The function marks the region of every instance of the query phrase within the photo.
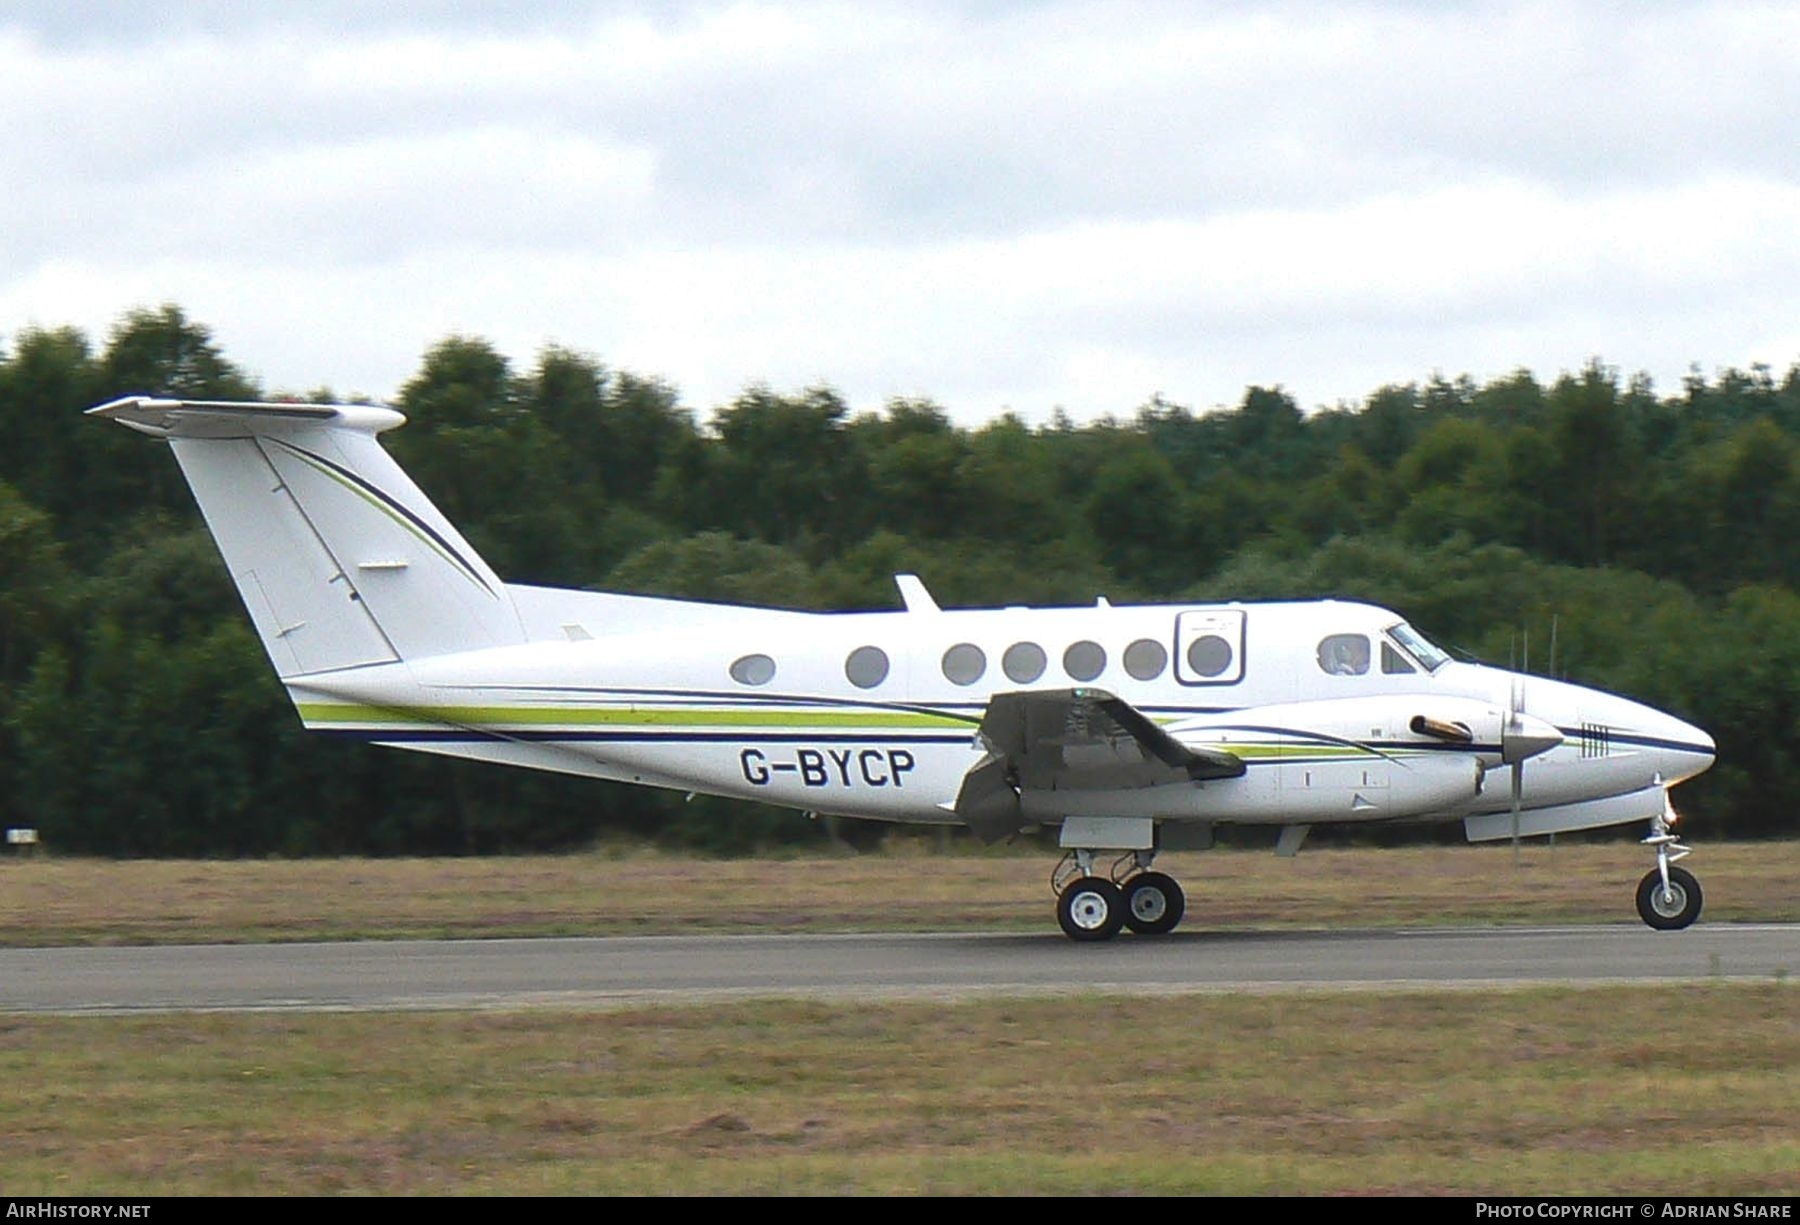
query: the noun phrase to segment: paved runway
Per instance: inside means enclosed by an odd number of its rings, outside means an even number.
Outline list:
[[[620,938],[29,949],[0,949],[0,1012],[126,1012],[146,1010],[417,1009],[606,1005],[669,1000],[801,995],[846,999],[986,993],[1153,992],[1351,987],[1665,981],[1800,976],[1800,925],[1700,925],[1685,932],[1659,933],[1637,926],[1329,932],[1183,932],[1163,940],[1120,938],[1106,945],[1074,945],[1058,934],[712,935]]]

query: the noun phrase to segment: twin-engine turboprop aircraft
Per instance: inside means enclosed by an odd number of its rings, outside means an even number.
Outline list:
[[[195,402],[130,396],[90,411],[170,442],[271,659],[307,727],[379,744],[888,821],[965,825],[990,843],[1034,826],[1057,827],[1065,856],[1052,878],[1061,926],[1076,941],[1172,931],[1186,908],[1181,885],[1153,867],[1159,850],[1207,848],[1220,822],[1279,826],[1278,852],[1294,854],[1314,823],[1461,821],[1474,842],[1648,821],[1657,863],[1636,890],[1640,916],[1655,929],[1685,928],[1700,913],[1701,890],[1681,859],[1667,789],[1711,765],[1715,744],[1703,731],[1637,702],[1569,684],[1452,660],[1391,611],[1341,602],[942,611],[916,576],[897,576],[905,612],[817,614],[504,584],[395,463],[375,438],[405,418],[372,406]]]

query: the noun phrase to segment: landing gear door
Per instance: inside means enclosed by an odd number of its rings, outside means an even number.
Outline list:
[[[1236,683],[1243,678],[1245,611],[1228,609],[1187,611],[1178,614],[1176,629],[1175,676],[1184,685],[1227,685]]]

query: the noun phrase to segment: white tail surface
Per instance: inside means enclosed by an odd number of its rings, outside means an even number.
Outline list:
[[[143,432],[168,439],[276,670],[284,679],[346,668],[519,643],[526,639],[507,588],[381,446],[374,435],[404,422],[402,414],[377,407],[181,401],[130,397],[89,410]]]

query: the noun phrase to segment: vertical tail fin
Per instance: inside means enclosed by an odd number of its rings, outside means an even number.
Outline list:
[[[405,422],[391,409],[367,406],[206,402],[127,397],[89,411],[169,441],[277,672],[285,679],[351,667],[523,642],[525,634],[505,585],[384,450],[375,435]]]

